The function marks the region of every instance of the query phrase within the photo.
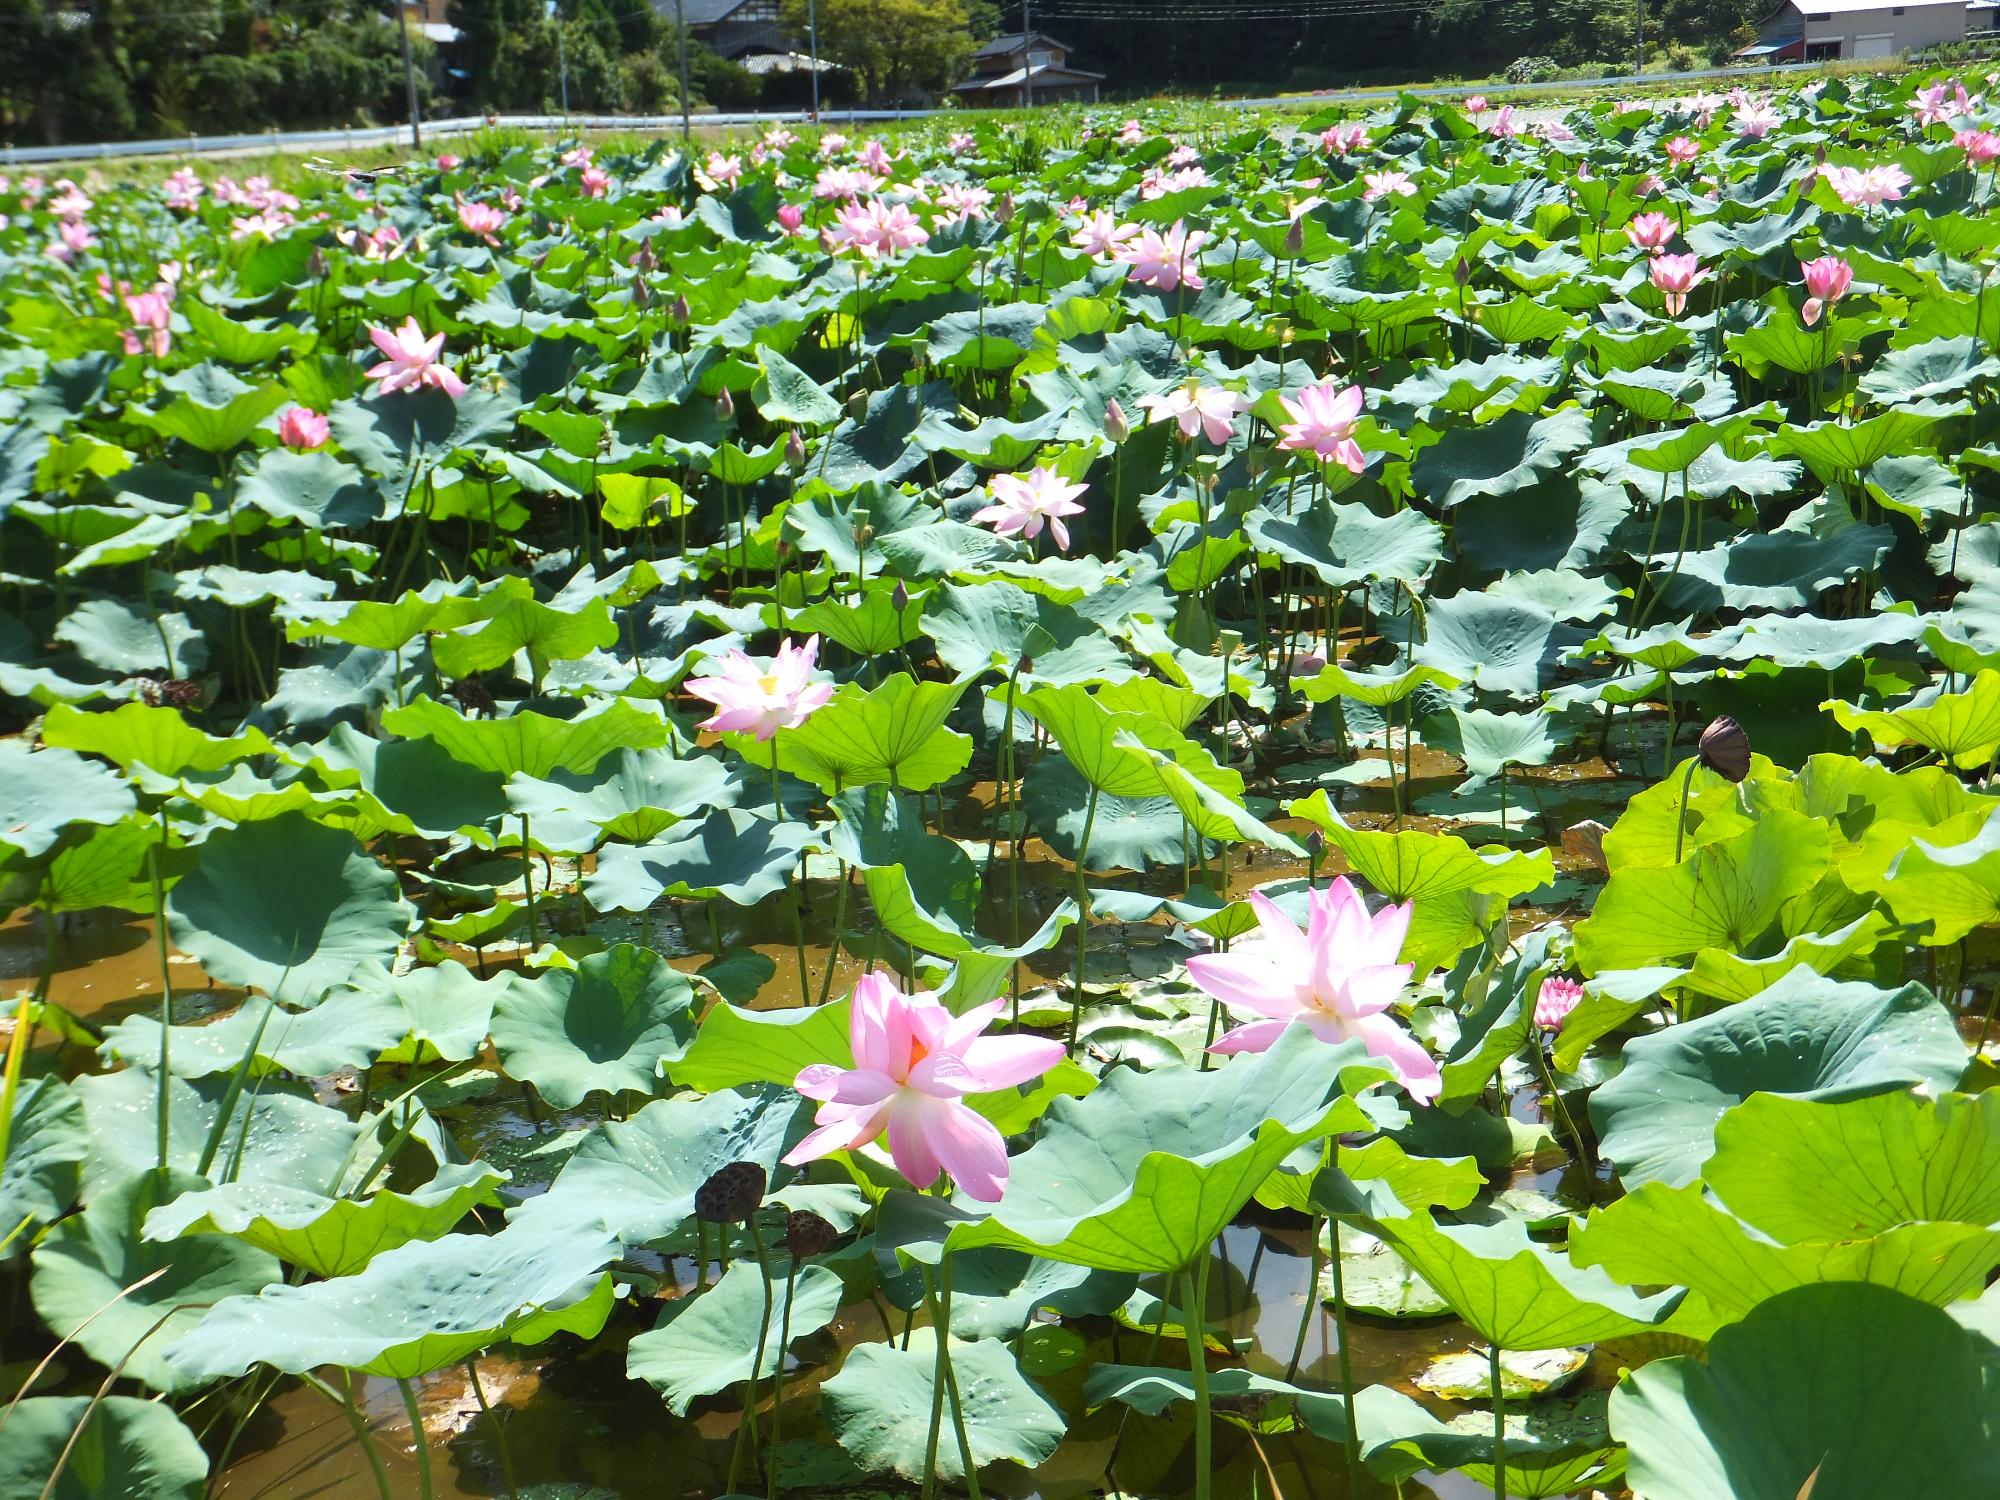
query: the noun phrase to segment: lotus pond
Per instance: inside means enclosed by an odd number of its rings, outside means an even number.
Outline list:
[[[1640,1500],[1960,1500],[2000,1489],[2000,1100],[1990,1053],[2000,901],[2000,294],[1991,299],[2000,108],[1957,81],[1836,79],[1793,93],[1604,103],[1531,125],[1508,109],[1410,101],[1363,119],[1080,114],[854,138],[781,129],[709,153],[475,142],[463,158],[246,183],[183,168],[161,184],[15,179],[0,224],[0,974],[0,1497],[511,1496],[1636,1497]]]

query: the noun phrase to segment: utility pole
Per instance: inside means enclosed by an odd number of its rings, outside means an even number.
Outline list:
[[[1635,76],[1643,75],[1644,67],[1644,0],[1635,0]]]
[[[405,0],[396,0],[396,20],[401,40],[401,50],[406,80],[407,104],[414,150],[421,151],[422,145],[419,97],[410,42],[408,16]]]
[[[688,149],[691,134],[688,36],[685,14],[684,0],[675,0],[678,36],[683,149]]]
[[[1031,0],[1022,0],[1022,31],[1024,66],[1023,90],[1025,107],[1030,108],[1034,107],[1033,80]]]
[[[816,0],[808,0],[808,28],[812,75],[811,93],[812,103],[812,119],[817,124],[821,106],[820,94],[819,58],[816,25]]]
[[[560,103],[565,119],[570,114],[570,107],[567,83],[566,44],[562,17],[558,8],[557,0],[547,0],[545,12],[555,28],[558,46]]]

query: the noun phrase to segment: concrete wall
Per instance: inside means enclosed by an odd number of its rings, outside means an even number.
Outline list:
[[[1891,53],[1902,53],[1963,38],[1967,29],[1967,10],[1958,5],[1907,6],[1901,15],[1894,14],[1894,7],[1830,14],[1824,19],[1815,19],[1810,0],[1800,0],[1799,8],[1806,17],[1804,34],[1808,50],[1819,44],[1840,42],[1840,58],[1856,57],[1856,38],[1892,36]]]

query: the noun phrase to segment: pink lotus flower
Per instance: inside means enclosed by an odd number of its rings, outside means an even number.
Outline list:
[[[163,287],[149,291],[123,295],[122,302],[133,326],[121,334],[124,349],[128,356],[150,351],[154,358],[165,358],[171,346],[169,291]]]
[[[996,474],[987,486],[995,502],[974,513],[971,518],[976,523],[991,524],[999,535],[1018,534],[1030,542],[1039,536],[1045,521],[1059,550],[1068,550],[1069,536],[1063,517],[1084,513],[1085,507],[1074,502],[1087,488],[1087,484],[1066,482],[1049,467],[1039,466],[1024,475]]]
[[[975,154],[979,148],[976,137],[968,132],[956,132],[949,136],[946,147],[952,154],[961,156]]]
[[[44,249],[44,258],[67,265],[72,263],[79,253],[96,247],[98,240],[88,224],[79,220],[64,220],[58,226],[58,237]]]
[[[1375,202],[1387,196],[1414,196],[1417,190],[1408,174],[1401,171],[1383,171],[1364,174],[1365,189],[1362,195],[1363,202]]]
[[[47,210],[61,219],[74,220],[87,217],[94,207],[94,201],[72,181],[60,178],[56,184],[57,192],[48,200]]]
[[[1700,265],[1697,256],[1690,254],[1662,254],[1655,256],[1651,263],[1651,282],[1664,296],[1668,316],[1678,316],[1684,311],[1688,295],[1695,287],[1708,279],[1712,273]]]
[[[1968,165],[1976,168],[1985,166],[2000,158],[2000,134],[1983,130],[1968,129],[1955,132],[1952,143],[1966,154]]]
[[[1128,242],[1140,233],[1139,226],[1130,224],[1121,225],[1111,209],[1099,209],[1081,224],[1073,233],[1070,240],[1071,245],[1096,257],[1121,258]]]
[[[1849,208],[1872,208],[1901,198],[1903,188],[1910,184],[1911,178],[1900,167],[1893,165],[1875,165],[1862,169],[1828,164],[1819,169],[1839,199]]]
[[[779,224],[787,235],[795,235],[800,232],[803,224],[804,212],[802,206],[794,203],[780,204],[776,215]]]
[[[205,190],[201,179],[191,168],[182,167],[170,175],[162,184],[165,201],[170,209],[183,212],[191,212],[196,208]]]
[[[1196,379],[1191,380],[1165,393],[1139,398],[1139,405],[1148,412],[1148,424],[1171,420],[1176,423],[1183,437],[1191,440],[1201,433],[1218,446],[1226,443],[1233,434],[1235,418],[1250,407],[1250,400],[1242,394],[1217,387],[1202,387]]]
[[[1675,231],[1673,222],[1665,213],[1649,212],[1636,215],[1626,224],[1625,233],[1634,246],[1651,254],[1659,254],[1672,239]]]
[[[1826,255],[1807,262],[1801,262],[1801,272],[1809,297],[1801,309],[1804,326],[1814,326],[1825,311],[1848,293],[1855,275],[1851,265],[1839,256]]]
[[[296,223],[291,214],[282,210],[260,210],[245,216],[232,216],[230,238],[233,242],[251,239],[273,240],[290,230]]]
[[[1136,145],[1142,143],[1145,138],[1145,133],[1140,121],[1135,118],[1125,120],[1117,137],[1118,143],[1124,145]]]
[[[1701,148],[1698,143],[1686,136],[1677,136],[1666,144],[1665,151],[1669,160],[1676,165],[1685,165],[1692,162],[1699,156]]]
[[[813,191],[814,198],[824,200],[840,198],[855,199],[872,195],[880,190],[886,183],[874,174],[858,168],[844,167],[824,167],[817,174]]]
[[[938,188],[933,200],[944,212],[938,222],[948,225],[971,219],[984,219],[992,196],[990,190],[976,185],[951,182]]]
[[[1486,127],[1488,135],[1496,139],[1511,139],[1519,134],[1519,129],[1515,123],[1515,112],[1512,105],[1504,105],[1497,111],[1494,121]]]
[[[870,138],[857,153],[857,160],[866,169],[884,178],[893,174],[892,160],[882,140],[878,138]]]
[[[819,161],[828,161],[847,148],[849,141],[845,135],[834,132],[827,132],[820,137],[816,148]]]
[[[1465,98],[1462,106],[1465,113],[1476,121],[1482,115],[1491,108],[1490,103],[1485,96],[1475,94]]]
[[[1584,991],[1579,982],[1556,974],[1545,979],[1539,989],[1533,1017],[1536,1026],[1547,1031],[1559,1031],[1567,1017],[1583,999]]]
[[[1637,190],[1637,196],[1642,198],[1656,195],[1664,189],[1665,184],[1663,179],[1656,173],[1648,173],[1642,180]]]
[[[799,646],[783,640],[767,670],[737,648],[723,656],[717,674],[688,680],[686,691],[715,705],[718,711],[699,726],[717,732],[750,732],[759,742],[771,739],[779,729],[796,729],[833,696],[833,684],[814,676],[819,639],[816,633]]]
[[[287,447],[295,451],[308,451],[319,447],[327,442],[330,436],[330,425],[328,417],[301,406],[290,406],[280,416],[277,428],[280,441]]]
[[[888,205],[878,198],[865,204],[849,203],[843,208],[835,225],[822,232],[828,250],[851,249],[870,260],[891,257],[900,250],[912,248],[928,242],[929,234],[905,204]]]
[[[718,186],[733,188],[740,181],[743,169],[741,159],[734,155],[727,155],[717,152],[710,152],[706,158],[705,169],[707,177]]]
[[[440,390],[455,399],[466,390],[464,382],[440,360],[446,337],[442,332],[427,340],[413,315],[395,332],[380,326],[369,327],[370,338],[386,360],[365,372],[365,378],[380,381],[379,392],[386,394],[429,386]]]
[[[594,146],[580,145],[563,154],[559,160],[562,167],[579,169],[589,166],[594,158]]]
[[[1969,96],[1961,81],[1950,85],[1940,82],[1918,90],[1906,106],[1915,116],[1920,129],[1948,123],[1955,118],[1972,114],[1980,102],[1978,96]]]
[[[447,153],[439,155],[436,159],[437,169],[442,172],[451,172],[461,165],[462,159],[456,155]]]
[[[1001,1198],[1010,1168],[1004,1140],[997,1127],[966,1104],[966,1095],[1010,1088],[1043,1075],[1064,1057],[1060,1043],[1028,1036],[986,1037],[981,1034],[1005,1006],[997,999],[955,1018],[933,995],[900,993],[886,976],[870,974],[855,983],[850,1023],[853,1069],[818,1063],[801,1070],[793,1085],[801,1095],[820,1101],[814,1129],[782,1159],[792,1166],[869,1144],[887,1133],[890,1154],[898,1172],[915,1188],[928,1188],[945,1171],[971,1199],[991,1203]]]
[[[1282,428],[1278,448],[1289,451],[1310,451],[1323,461],[1338,462],[1355,474],[1362,473],[1366,459],[1353,433],[1364,402],[1363,392],[1357,384],[1341,387],[1329,382],[1309,386],[1300,391],[1298,401],[1280,397],[1282,407],[1295,420]]]
[[[611,181],[609,174],[594,165],[587,165],[582,170],[579,177],[579,183],[586,196],[594,198],[606,197]]]
[[[497,234],[506,224],[506,215],[499,209],[483,202],[468,202],[462,196],[457,199],[457,217],[461,226],[468,232],[492,245],[498,245]]]
[[[1188,231],[1181,219],[1163,234],[1150,226],[1142,227],[1134,240],[1125,247],[1121,257],[1129,262],[1128,281],[1150,285],[1162,291],[1172,291],[1184,284],[1189,290],[1200,291],[1205,285],[1196,255],[1209,236],[1205,231]]]
[[[1218,1053],[1260,1052],[1268,1049],[1290,1025],[1300,1022],[1328,1043],[1356,1039],[1389,1065],[1414,1100],[1428,1104],[1442,1093],[1441,1071],[1422,1045],[1386,1013],[1408,985],[1414,966],[1398,961],[1414,907],[1408,902],[1371,914],[1354,886],[1344,877],[1310,895],[1310,921],[1304,933],[1261,891],[1249,896],[1264,940],[1258,947],[1192,957],[1187,962],[1188,975],[1204,991],[1230,1008],[1261,1017],[1226,1033],[1211,1049]]]
[[[1739,136],[1746,139],[1761,140],[1782,123],[1782,116],[1766,102],[1752,100],[1738,108],[1734,118],[1734,128]]]
[[[1370,145],[1366,125],[1357,122],[1350,124],[1337,124],[1328,128],[1319,137],[1323,149],[1336,156],[1344,157],[1366,149]]]

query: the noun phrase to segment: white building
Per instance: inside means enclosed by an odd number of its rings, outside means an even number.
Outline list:
[[[1885,4],[1880,0],[1789,0],[1760,26],[1760,42],[1737,56],[1764,62],[1888,59],[1943,43],[1963,40],[1969,28],[1968,16],[1977,10],[1983,26],[1992,13],[1989,5],[1968,5],[1967,0],[1906,0],[1901,4]]]

